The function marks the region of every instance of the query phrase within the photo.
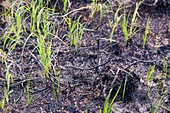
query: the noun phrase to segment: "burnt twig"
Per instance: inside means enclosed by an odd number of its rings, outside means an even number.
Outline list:
[[[147,61],[141,60],[137,60],[139,61],[136,61],[132,63],[123,69],[126,70],[127,69],[133,65],[140,63],[156,63],[156,60],[151,60]]]

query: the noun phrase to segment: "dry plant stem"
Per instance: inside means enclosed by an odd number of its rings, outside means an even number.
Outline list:
[[[66,88],[70,90],[67,92],[66,98],[67,97],[71,94],[71,91],[72,93],[75,89],[75,87],[80,85],[81,84],[76,84],[71,86],[70,82],[68,82],[68,87],[70,88]]]
[[[38,94],[36,93],[41,92],[48,89],[47,85],[46,87],[36,90],[38,89],[35,90],[37,91],[28,91],[32,94]]]
[[[87,9],[89,9],[90,6],[84,6],[86,7],[81,7],[77,9],[71,11],[61,16],[54,16],[50,19],[48,20],[52,21],[50,20],[55,20],[55,18],[64,18],[73,13],[75,14],[76,13],[79,11]]]
[[[112,86],[114,84],[116,80],[119,80],[120,83],[120,79],[118,79],[118,75],[120,71],[120,69],[119,67],[116,73],[117,74],[114,74],[113,70],[110,70],[113,75],[115,75],[114,78],[112,82]]]
[[[62,69],[71,68],[78,70],[90,70],[95,69],[106,64],[110,62],[111,59],[109,59],[109,60],[99,65],[89,68],[80,67],[70,66],[69,65],[64,67],[65,68],[62,68],[63,66],[59,66],[61,67]]]
[[[110,41],[110,39],[102,38],[98,38],[98,40],[103,40]],[[117,41],[112,39],[112,43],[115,42],[116,44],[120,42]]]
[[[97,72],[100,73],[101,71],[101,69],[99,65],[101,64],[101,59],[99,58],[100,50],[100,40],[97,40],[97,59],[98,63]]]
[[[113,86],[115,82],[117,79],[120,83],[121,81],[122,80],[118,79],[118,76],[121,71],[131,76],[132,77],[134,76],[129,72],[125,70],[118,67],[116,74],[114,74],[115,73],[111,70],[109,71],[111,71],[113,75],[115,75],[113,81],[112,80],[112,84]]]
[[[134,76],[129,72],[124,69],[119,69],[122,71],[126,73],[132,77]]]
[[[36,60],[41,68],[43,68],[40,63],[40,62],[35,55],[31,52],[29,52],[30,54],[31,55],[29,60],[31,60],[31,56]]]
[[[6,80],[6,78],[2,76],[0,76],[0,80],[1,82],[5,82]]]
[[[144,2],[143,4],[149,6],[155,6],[158,1],[159,0],[154,0],[156,1],[152,4],[149,4]]]
[[[22,90],[21,93],[19,97],[15,100],[16,103],[19,102],[19,101],[23,95],[23,94]]]
[[[90,46],[86,47],[80,47],[76,49],[73,49],[65,51],[60,50],[57,52],[65,53],[63,54],[71,53],[82,50],[91,49],[96,48],[93,46]]]
[[[40,78],[32,78],[30,79],[25,79],[15,83],[11,84],[11,87],[13,87],[17,85],[22,84],[28,81],[38,80]]]
[[[49,74],[46,78],[46,79],[52,81],[50,82],[56,85],[58,84],[59,80],[50,73]],[[60,84],[61,84],[61,83],[60,82]]]
[[[129,68],[133,65],[140,63],[156,63],[156,60],[151,60],[147,61],[141,60],[137,60],[139,61],[136,61],[132,63],[123,69],[125,70]]]

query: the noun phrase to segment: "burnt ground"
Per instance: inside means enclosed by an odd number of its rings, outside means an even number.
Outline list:
[[[82,40],[77,50],[73,47],[69,46],[70,43],[67,37],[63,38],[63,35],[67,33],[67,29],[65,25],[58,22],[63,20],[60,19],[56,21],[57,26],[56,29],[59,33],[55,34],[62,39],[60,41],[56,38],[52,39],[52,59],[53,67],[58,74],[56,77],[53,70],[47,77],[45,77],[38,52],[35,48],[37,43],[36,37],[31,37],[23,50],[23,47],[27,34],[22,38],[21,43],[8,55],[8,64],[11,63],[10,72],[13,76],[14,81],[11,84],[9,98],[9,103],[5,103],[5,111],[14,113],[21,112],[25,113],[28,112],[57,112],[66,113],[64,112],[76,113],[88,111],[88,112],[97,113],[103,108],[106,97],[110,89],[113,87],[112,98],[122,82],[122,87],[112,107],[114,113],[147,113],[151,111],[163,95],[164,95],[158,113],[168,113],[168,109],[170,109],[170,67],[170,33],[168,30],[168,25],[170,17],[170,8],[163,6],[150,7],[145,5],[142,5],[139,10],[140,19],[139,18],[136,26],[140,29],[135,36],[131,38],[125,47],[123,33],[120,26],[118,26],[113,37],[113,43],[109,41],[112,26],[109,25],[109,21],[113,21],[114,15],[111,13],[104,13],[101,23],[100,20],[100,15],[98,12],[91,20],[88,16],[90,12],[89,10],[83,10],[73,16],[73,19],[80,14],[82,15],[81,22],[86,24],[86,28],[95,30],[93,31],[84,31]],[[0,100],[2,100],[4,93],[5,78],[6,68],[5,64],[1,62],[0,67]],[[151,19],[149,32],[145,48],[142,48],[143,42],[142,35],[143,37],[146,22],[149,16]],[[151,85],[146,83],[146,78],[149,67],[154,66],[155,64],[155,70],[153,74],[154,78]],[[164,91],[161,90],[162,76],[158,76],[162,71],[165,64],[167,65],[167,77],[164,84]],[[31,103],[27,105],[26,87],[29,80],[30,82],[30,90],[29,92],[32,99]],[[124,103],[122,100],[122,94],[126,76],[127,78],[127,82]],[[72,5],[71,9],[88,5],[84,3],[77,3],[77,2]],[[57,94],[57,88],[59,82],[60,84],[60,90]],[[4,23],[1,22],[1,28],[4,29]],[[8,53],[8,47],[3,50]],[[133,11],[133,6],[128,11]],[[10,60],[14,61],[12,64]],[[158,97],[157,101],[154,100]]]

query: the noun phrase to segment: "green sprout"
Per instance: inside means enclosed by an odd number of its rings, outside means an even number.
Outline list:
[[[70,44],[71,46],[74,45],[77,50],[78,46],[78,41],[82,39],[82,37],[84,29],[83,25],[79,22],[81,17],[81,15],[77,20],[72,22],[71,18],[66,18],[65,20],[68,26],[69,32],[68,30],[68,35],[66,36],[68,36],[70,40]]]
[[[150,18],[148,18],[146,25],[145,32],[143,36],[143,48],[144,48],[147,40],[147,36],[149,31],[149,26]]]
[[[45,72],[47,75],[50,71],[52,65],[51,60],[51,51],[52,41],[50,41],[49,45],[46,50],[45,44],[45,40],[43,36],[41,35],[38,40],[38,51],[40,55],[41,62],[45,70]]]
[[[123,89],[123,92],[122,99],[124,103],[125,91],[126,93],[126,88],[128,77],[128,75],[126,75],[126,76]]]
[[[126,45],[129,38],[128,27],[128,22],[126,17],[126,13],[124,13],[123,20],[121,25],[124,35],[125,41],[125,45]]]
[[[170,32],[170,22],[168,25],[168,32]]]
[[[16,12],[14,11],[14,7],[16,3],[15,1],[13,4],[12,2],[12,7],[9,15],[8,22],[9,25],[7,26],[9,26],[6,31],[4,35],[4,43],[3,41],[4,45],[3,43],[4,48],[6,46],[10,47],[9,48],[9,53],[13,50],[14,50],[17,44],[20,44],[20,38],[22,34],[22,32],[23,22],[22,22],[24,14],[25,13],[24,6],[21,6],[21,3],[23,2],[18,3]],[[14,35],[11,35],[12,34]]]
[[[151,67],[149,67],[146,79],[146,83],[148,83],[151,79],[151,77],[154,71],[155,67],[155,65]]]
[[[64,4],[63,9],[65,13],[67,9],[68,0],[63,0]]]
[[[5,99],[2,99],[0,102],[0,107],[2,110],[3,112],[5,109]]]
[[[116,11],[115,15],[114,16],[114,20],[115,22],[110,35],[110,43],[112,43],[112,38],[114,34],[115,30],[119,23],[121,18],[121,15],[119,18],[118,15],[119,11],[122,9],[121,6],[121,4]]]
[[[103,112],[101,110],[100,113],[110,113],[111,113],[112,107],[113,104],[121,88],[121,83],[116,93],[112,99],[111,102],[109,102],[110,98],[113,88],[111,88],[107,97],[104,105],[104,109]]]
[[[30,88],[30,81],[31,80],[27,81],[27,83],[25,91],[27,99],[27,103],[26,106],[30,105],[33,99],[33,97],[31,97],[29,92]]]
[[[138,3],[136,3],[135,12],[134,10],[132,17],[131,22],[132,23],[128,24],[128,20],[130,13],[129,13],[127,17],[125,12],[124,15],[121,26],[124,34],[125,41],[125,45],[127,45],[128,40],[133,37],[136,33],[137,32],[139,31],[137,29],[136,31],[137,27],[135,26],[137,22],[138,17],[137,19],[137,16],[139,7],[143,1],[142,1]]]
[[[157,113],[163,101],[164,94],[163,97],[162,95],[160,99],[158,98],[158,94],[157,94],[153,101],[152,106],[151,113]]]

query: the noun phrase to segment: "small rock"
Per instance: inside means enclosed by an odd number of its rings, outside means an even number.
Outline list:
[[[145,109],[141,107],[140,109],[139,107],[139,112],[142,113],[146,112],[145,111]]]

